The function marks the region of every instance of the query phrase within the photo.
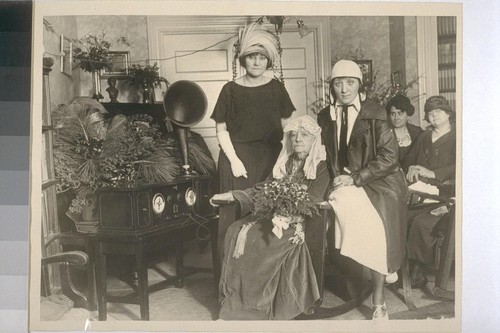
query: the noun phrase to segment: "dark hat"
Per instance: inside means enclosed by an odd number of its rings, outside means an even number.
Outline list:
[[[424,108],[424,112],[427,113],[437,109],[440,109],[447,112],[448,113],[452,113],[454,112],[449,103],[447,99],[442,96],[431,96],[426,100]]]

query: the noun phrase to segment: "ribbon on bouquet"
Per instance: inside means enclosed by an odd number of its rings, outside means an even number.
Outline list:
[[[247,236],[247,234],[250,228],[258,222],[251,222],[243,225],[238,234],[232,258],[237,259],[242,255],[244,254],[244,250]]]

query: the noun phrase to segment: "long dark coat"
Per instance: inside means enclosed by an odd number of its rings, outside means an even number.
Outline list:
[[[380,216],[384,224],[387,243],[387,262],[389,272],[394,272],[399,268],[405,257],[406,247],[407,205],[406,207],[407,187],[403,172],[399,169],[398,158],[398,146],[395,134],[387,121],[385,109],[371,100],[367,100],[361,103],[361,109],[353,127],[348,146],[348,153],[349,169],[356,186],[363,187]],[[318,122],[322,129],[322,137],[327,153],[329,170],[332,179],[341,174],[339,169],[337,145],[337,123],[331,119],[329,106],[318,113]]]

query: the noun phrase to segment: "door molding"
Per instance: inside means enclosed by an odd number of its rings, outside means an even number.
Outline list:
[[[417,41],[418,59],[419,97],[420,115],[424,113],[424,105],[427,98],[434,95],[439,95],[438,74],[438,61],[437,38],[437,19],[435,16],[431,17],[423,17],[417,16],[416,20],[417,28]],[[420,125],[425,127],[427,124],[422,116],[420,118]]]

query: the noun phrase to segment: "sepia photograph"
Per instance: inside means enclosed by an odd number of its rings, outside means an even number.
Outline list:
[[[454,4],[274,2],[257,9],[249,2],[198,2],[148,1],[143,3],[106,1],[44,2],[33,4],[33,75],[30,226],[30,330],[241,331],[340,331],[461,331],[461,247],[462,5]]]

